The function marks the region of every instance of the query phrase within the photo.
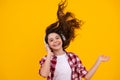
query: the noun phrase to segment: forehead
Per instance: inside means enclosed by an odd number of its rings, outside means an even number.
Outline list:
[[[56,33],[51,33],[48,35],[48,39],[56,37],[60,37],[60,35]]]

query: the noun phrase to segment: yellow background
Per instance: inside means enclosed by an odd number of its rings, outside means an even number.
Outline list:
[[[0,80],[46,80],[40,76],[39,76],[38,72],[40,65],[39,66],[39,61],[46,53],[44,46],[43,40],[45,28],[50,24],[55,21],[56,21],[57,17],[56,18],[57,4],[61,1],[59,0],[0,0],[0,54]],[[74,13],[76,17],[85,21],[85,24],[83,25],[81,30],[77,31],[77,35],[78,35],[74,41],[71,44],[67,50],[76,53],[81,59],[83,63],[86,67],[89,70],[95,62],[98,56],[102,54],[109,55],[111,59],[110,58],[110,62],[102,63],[95,74],[92,78],[92,80],[120,80],[120,68],[120,64],[119,60],[120,56],[120,23],[120,1],[118,0],[68,0],[68,5],[66,9],[66,11],[70,11]]]

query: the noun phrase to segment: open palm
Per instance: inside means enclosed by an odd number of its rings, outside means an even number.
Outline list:
[[[103,62],[109,61],[110,57],[109,56],[101,55],[100,57],[99,55],[99,59],[102,63]]]

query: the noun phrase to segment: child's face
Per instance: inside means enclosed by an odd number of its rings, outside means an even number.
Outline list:
[[[56,50],[62,49],[62,43],[63,45],[62,40],[60,36],[61,35],[59,35],[56,33],[50,33],[48,36],[48,42],[49,46],[53,51]]]

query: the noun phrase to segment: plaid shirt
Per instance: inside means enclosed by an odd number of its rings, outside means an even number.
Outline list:
[[[68,62],[70,66],[72,71],[71,80],[81,80],[83,76],[84,78],[87,73],[87,70],[85,68],[82,64],[81,60],[79,59],[77,55],[76,55],[71,52],[66,52],[66,53],[68,57]],[[55,67],[57,62],[57,58],[58,57],[54,56],[53,57],[51,60],[51,64],[50,67],[51,65],[50,69],[50,73],[48,77],[47,76],[47,80],[53,80],[55,69]],[[44,63],[46,59],[46,56],[42,58],[40,62],[41,68]],[[40,75],[40,71],[39,69],[39,73]]]

